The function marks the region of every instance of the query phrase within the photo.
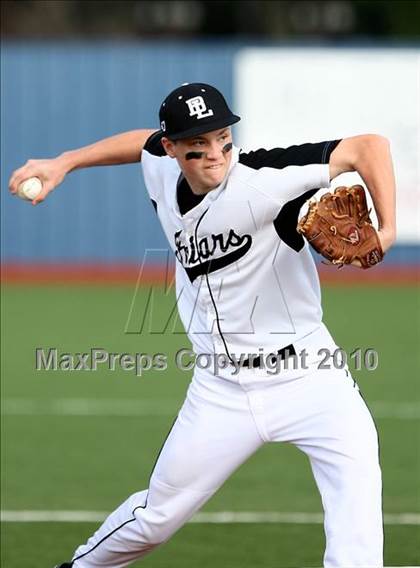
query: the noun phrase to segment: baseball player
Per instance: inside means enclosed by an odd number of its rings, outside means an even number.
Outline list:
[[[373,420],[347,367],[321,366],[320,351],[332,353],[338,348],[322,320],[319,279],[308,244],[296,230],[300,208],[320,188],[328,188],[332,179],[346,171],[358,171],[369,189],[379,221],[378,239],[384,253],[395,239],[395,185],[388,141],[379,135],[368,135],[299,146],[242,152],[234,145],[230,126],[240,120],[229,108],[222,94],[209,84],[184,84],[169,94],[159,109],[160,131],[132,131],[59,156],[52,160],[32,160],[11,175],[11,192],[27,177],[38,176],[44,182],[43,191],[33,204],[40,202],[75,168],[138,161],[140,153],[146,187],[176,259],[176,292],[179,312],[196,355],[211,354],[218,366],[196,369],[183,404],[153,468],[148,488],[129,496],[62,568],[121,568],[146,555],[168,539],[202,507],[232,473],[265,442],[291,442],[308,456],[325,512],[326,547],[323,566],[330,568],[381,568],[383,546],[380,471],[377,434]]]

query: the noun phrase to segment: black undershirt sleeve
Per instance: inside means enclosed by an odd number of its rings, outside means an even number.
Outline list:
[[[239,162],[246,166],[256,169],[264,167],[278,168],[279,169],[289,166],[301,166],[311,164],[324,164],[329,163],[329,159],[332,152],[341,140],[333,140],[314,143],[307,143],[299,145],[294,145],[287,148],[276,148],[268,150],[264,149],[260,149],[246,153],[240,153]]]
[[[166,153],[161,143],[162,135],[162,131],[157,131],[152,133],[147,140],[144,145],[144,149],[151,154],[155,156],[165,156]]]

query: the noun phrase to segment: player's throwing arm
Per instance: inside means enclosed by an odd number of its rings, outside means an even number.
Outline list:
[[[35,205],[45,200],[49,193],[62,183],[66,175],[74,170],[93,166],[127,164],[140,161],[141,155],[145,142],[155,130],[143,129],[126,132],[107,138],[85,147],[63,153],[53,159],[30,159],[21,167],[14,171],[9,181],[9,188],[11,193],[29,201]],[[36,178],[39,180],[34,182],[32,178]]]

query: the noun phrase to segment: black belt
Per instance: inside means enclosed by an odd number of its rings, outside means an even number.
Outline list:
[[[266,357],[271,357],[271,362],[274,364],[278,359],[283,360],[288,357],[296,355],[296,351],[293,345],[291,344],[277,351],[277,353],[273,353]],[[257,367],[264,368],[264,357],[260,355],[260,356],[243,361],[242,366],[245,367],[251,367],[255,368]]]

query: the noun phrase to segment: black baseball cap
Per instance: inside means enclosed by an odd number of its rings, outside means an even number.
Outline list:
[[[171,92],[162,103],[159,113],[161,135],[173,140],[177,140],[194,136],[229,126],[239,121],[240,117],[233,114],[229,108],[222,93],[210,85],[203,83],[186,83]]]

